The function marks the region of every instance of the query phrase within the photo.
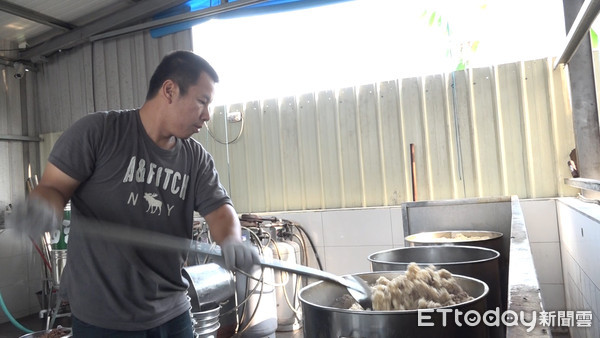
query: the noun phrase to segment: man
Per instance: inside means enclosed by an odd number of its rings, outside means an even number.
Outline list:
[[[241,242],[239,220],[228,195],[220,183],[212,158],[199,143],[190,138],[209,120],[209,109],[218,75],[204,59],[188,51],[175,51],[164,57],[151,78],[145,104],[139,109],[96,113],[85,116],[64,132],[53,148],[41,180],[27,201],[15,207],[10,223],[32,236],[56,227],[66,203],[70,200],[72,211],[67,263],[61,279],[60,292],[71,307],[73,334],[78,337],[193,337],[189,311],[190,305],[186,295],[187,284],[180,273],[186,258],[186,253],[128,245],[85,234],[85,226],[102,227],[102,223],[123,225],[185,238],[192,238],[193,211],[198,211],[208,223],[212,237],[222,248],[226,268],[248,271],[259,260],[256,251]]]

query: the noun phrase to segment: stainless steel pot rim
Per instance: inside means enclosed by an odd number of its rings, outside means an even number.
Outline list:
[[[209,318],[218,317],[220,313],[220,308],[214,310],[199,312],[191,312],[191,316],[195,318]]]
[[[200,305],[200,311],[191,311],[192,314],[202,315],[203,314],[208,314],[220,311],[221,307],[220,305],[214,302],[208,302],[210,303],[205,303]]]
[[[421,246],[397,248],[384,250],[373,253],[368,256],[368,261],[375,263],[395,265],[407,265],[415,261],[396,261],[392,262],[383,260],[376,259],[375,256],[394,251],[408,250],[412,251],[417,250],[455,250],[450,248],[464,249],[474,251],[486,251],[494,256],[477,260],[473,260],[456,262],[414,262],[420,266],[424,266],[440,264],[447,265],[459,265],[476,263],[489,261],[500,257],[500,253],[498,251],[491,249],[482,247],[458,245],[431,245],[427,246]]]
[[[192,318],[192,322],[199,325],[211,325],[219,322],[219,317],[211,317],[213,318],[204,319],[196,318]]]
[[[217,313],[213,313],[209,314],[205,313],[193,313],[192,312],[191,317],[197,320],[208,320],[220,317],[218,311]]]
[[[43,335],[50,333],[53,329],[49,329],[49,330],[38,331],[29,333],[21,336],[18,338],[31,338],[40,337]],[[71,327],[60,327],[68,333],[64,334],[66,335],[60,336],[65,338],[72,337],[72,331]]]
[[[317,281],[306,286],[301,289],[298,296],[301,302],[317,308],[324,309],[330,312],[335,312],[348,313],[373,316],[371,315],[388,315],[407,314],[412,313],[417,314],[419,310],[390,310],[384,311],[362,310],[355,310],[345,309],[318,304],[308,301],[303,297],[303,293],[310,288],[322,283],[334,284],[326,281]],[[457,279],[471,280],[482,285],[484,290],[479,296],[475,297],[471,300],[461,303],[448,306],[440,307],[433,309],[420,309],[423,310],[430,310],[452,308],[464,306],[474,303],[487,296],[489,292],[489,286],[484,282],[478,279],[472,277],[456,274],[452,274],[453,277],[458,277]],[[360,277],[362,275],[372,275],[391,274],[400,275],[405,273],[407,271],[377,271],[375,272],[368,272],[352,274],[352,275]]]
[[[465,243],[482,242],[494,240],[503,237],[503,233],[495,231],[483,230],[449,230],[443,231],[422,232],[405,236],[405,240],[414,243],[426,244],[432,242],[424,239],[419,239],[419,237],[427,235],[436,236],[434,235],[453,233],[473,234],[476,233],[485,234],[491,237],[490,238],[482,239],[475,239],[471,240],[467,238],[463,240],[457,241],[450,241],[447,243]],[[441,241],[437,241],[434,243],[446,243]],[[438,239],[440,237],[432,237]]]

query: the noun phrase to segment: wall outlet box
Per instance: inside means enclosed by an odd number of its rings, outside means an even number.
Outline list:
[[[229,112],[227,115],[227,120],[230,122],[240,122],[242,119],[242,113],[238,111],[233,111],[235,112]]]

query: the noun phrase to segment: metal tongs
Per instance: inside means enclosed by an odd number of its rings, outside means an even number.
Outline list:
[[[222,256],[220,247],[216,245],[205,243],[184,238],[141,229],[125,225],[116,224],[104,221],[85,219],[78,222],[77,229],[82,231],[86,236],[100,237],[139,246],[172,250],[194,252],[218,257]],[[261,266],[327,281],[346,287],[350,295],[365,309],[372,309],[371,288],[362,278],[350,275],[340,276],[321,270],[298,264],[294,264],[276,259],[266,259],[260,257]]]

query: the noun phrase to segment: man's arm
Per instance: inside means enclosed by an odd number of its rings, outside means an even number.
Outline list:
[[[249,273],[254,265],[260,264],[258,253],[256,248],[251,245],[243,243],[241,237],[241,227],[236,213],[233,207],[227,203],[212,212],[204,216],[209,226],[212,238],[221,246],[226,268],[232,270],[240,269],[245,272]]]
[[[64,207],[80,183],[63,172],[53,165],[48,163],[38,186],[32,191],[27,200],[21,201],[15,204],[13,210],[6,221],[7,227],[14,229],[17,233],[21,233],[33,237],[39,236],[45,232],[57,229],[62,218]]]
[[[34,189],[30,195],[30,199],[38,198],[42,198],[48,202],[54,209],[57,215],[62,215],[65,206],[80,183],[80,182],[74,179],[66,174],[51,163],[47,163],[43,174],[38,186]]]
[[[225,204],[205,216],[204,217],[209,226],[211,237],[220,245],[228,236],[234,236],[241,239],[241,227],[236,213],[233,207],[229,204]]]

